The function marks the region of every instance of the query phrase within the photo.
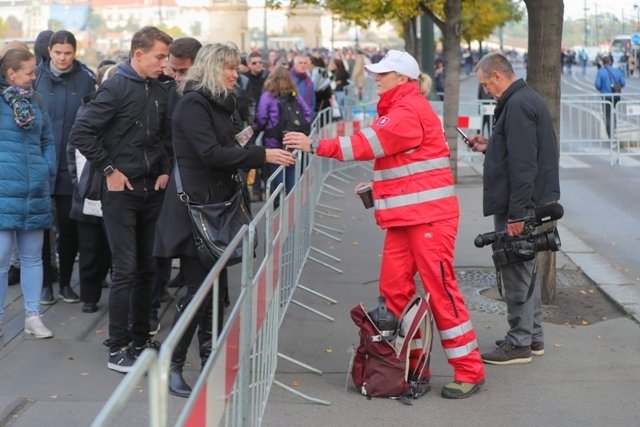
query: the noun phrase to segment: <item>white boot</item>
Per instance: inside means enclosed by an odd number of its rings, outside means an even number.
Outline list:
[[[53,332],[45,326],[41,320],[39,315],[35,315],[26,317],[25,322],[25,333],[31,335],[32,335],[36,338],[48,338],[53,337]]]

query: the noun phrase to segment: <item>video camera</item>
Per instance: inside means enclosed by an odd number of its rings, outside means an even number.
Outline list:
[[[484,233],[477,236],[474,241],[474,245],[479,248],[492,244],[494,264],[498,267],[533,260],[539,251],[548,251],[555,252],[559,250],[561,246],[560,238],[556,228],[535,234],[535,228],[542,224],[562,218],[564,212],[562,206],[558,203],[551,203],[529,211],[523,219],[525,226],[522,234],[515,237],[508,236],[505,231]]]

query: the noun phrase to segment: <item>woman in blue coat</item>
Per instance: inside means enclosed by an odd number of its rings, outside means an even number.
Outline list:
[[[43,231],[51,227],[53,220],[50,190],[54,176],[55,160],[55,150],[50,121],[31,85],[35,77],[36,62],[33,54],[24,48],[16,48],[6,52],[0,61],[0,165],[0,270],[0,329],[4,313],[4,303],[8,282],[8,273],[12,246],[16,241],[21,263],[21,283],[26,314],[25,333],[40,338],[53,337],[52,333],[42,322],[39,315],[39,304],[43,274],[42,252],[43,240]]]

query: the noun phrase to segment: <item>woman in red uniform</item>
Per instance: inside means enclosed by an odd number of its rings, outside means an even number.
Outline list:
[[[449,163],[450,153],[439,118],[421,91],[421,83],[429,77],[421,73],[415,59],[409,53],[392,50],[379,63],[366,65],[367,71],[374,74],[380,97],[377,108],[379,116],[372,126],[365,128],[351,136],[338,137],[316,141],[300,133],[288,132],[283,141],[288,147],[343,161],[367,161],[375,158],[372,187],[376,220],[379,226],[387,230],[384,245],[380,279],[380,294],[385,296],[390,310],[399,315],[416,292],[415,273],[419,272],[425,291],[429,293],[435,322],[449,363],[454,369],[454,381],[442,388],[442,397],[455,399],[469,397],[484,383],[484,371],[475,335],[466,306],[457,285],[453,265],[455,240],[458,226],[459,207]]]

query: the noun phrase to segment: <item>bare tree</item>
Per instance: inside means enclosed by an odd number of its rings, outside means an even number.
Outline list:
[[[550,111],[556,135],[559,139],[560,119],[560,74],[561,69],[560,58],[562,38],[564,7],[564,2],[556,0],[523,0],[527,8],[529,30],[528,43],[527,82],[545,101]],[[540,279],[543,303],[547,304],[555,300],[556,290],[556,258],[555,253],[545,251],[538,254],[538,274]],[[547,224],[549,228],[555,226],[555,222]],[[559,157],[559,144],[558,146],[558,159]]]

